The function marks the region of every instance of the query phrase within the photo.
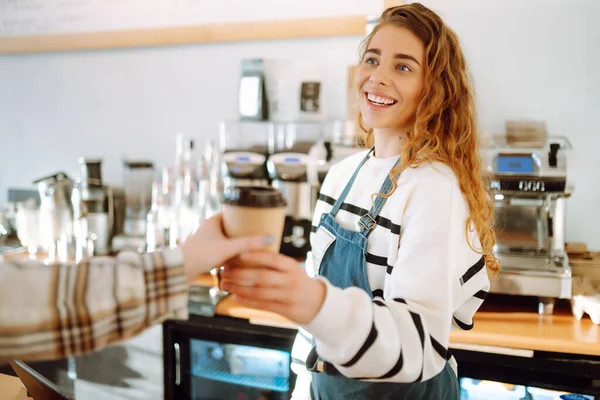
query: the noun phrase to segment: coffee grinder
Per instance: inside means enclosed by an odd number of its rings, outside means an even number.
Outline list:
[[[310,151],[314,144],[310,143],[299,143],[288,150],[274,153],[269,158],[267,163],[273,186],[279,189],[284,195],[287,201],[285,226],[281,246],[281,253],[299,259],[305,258],[307,253],[310,249],[311,222],[319,189],[309,178],[309,170],[314,161]]]
[[[220,145],[226,176],[225,186],[269,186],[270,184],[267,168],[267,160],[271,151],[270,139],[272,127],[270,123],[243,121],[223,121],[220,126]]]

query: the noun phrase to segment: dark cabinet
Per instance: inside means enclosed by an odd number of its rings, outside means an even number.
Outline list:
[[[462,350],[451,350],[458,361],[458,368],[461,390],[461,400],[560,400],[600,400],[600,357],[534,351],[531,357]]]
[[[251,324],[246,320],[221,316],[206,317],[191,315],[189,321],[168,321],[163,324],[165,400],[286,400],[290,398],[293,389],[295,376],[291,371],[291,350],[296,330],[271,327]]]
[[[295,375],[290,371],[291,352],[296,330],[250,324],[247,320],[222,316],[206,317],[191,315],[189,321],[168,321],[163,324],[165,400],[282,400],[290,398],[295,382]],[[461,389],[461,400],[523,399],[528,400],[600,400],[600,357],[542,352],[537,351],[528,356],[489,353],[469,350],[450,349],[458,362],[458,370]]]

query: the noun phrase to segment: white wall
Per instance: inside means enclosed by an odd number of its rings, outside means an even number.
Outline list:
[[[322,63],[338,96],[329,100],[328,108],[333,116],[344,116],[345,110],[346,66],[356,59],[358,37],[264,42],[10,56],[0,56],[0,205],[4,202],[7,187],[29,186],[32,179],[60,169],[77,173],[77,156],[98,156],[104,159],[104,174],[108,182],[121,183],[121,157],[151,158],[161,166],[172,160],[174,149],[173,135],[180,131],[199,139],[216,135],[218,120],[236,117],[236,99],[240,60],[245,57],[290,58],[306,59]],[[568,136],[578,154],[576,193],[569,199],[567,240],[585,241],[593,248],[600,249],[600,186],[593,170],[600,145],[600,131],[595,116],[600,110],[600,25],[596,20],[600,14],[600,2],[593,0],[485,0],[431,0],[425,2],[441,14],[459,35],[471,65],[478,95],[482,127],[489,132],[502,132],[504,120],[511,118],[532,118],[546,120],[551,134]],[[335,0],[342,6],[345,0]]]
[[[568,136],[578,157],[574,174],[576,182],[575,193],[568,202],[567,227],[567,241],[586,241],[591,248],[600,249],[600,181],[597,173],[600,145],[600,126],[598,119],[600,104],[600,3],[596,0],[506,0],[499,1],[480,0],[431,0],[426,3],[439,10],[442,16],[459,35],[470,64],[476,85],[481,125],[488,132],[503,132],[505,119],[531,118],[547,121],[549,134]]]

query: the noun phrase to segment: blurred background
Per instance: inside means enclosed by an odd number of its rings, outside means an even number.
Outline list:
[[[0,0],[0,250],[55,262],[116,253],[125,249],[143,251],[179,245],[203,219],[219,211],[224,189],[233,184],[273,185],[283,191],[289,202],[281,251],[304,262],[309,251],[310,220],[319,189],[330,166],[359,150],[355,97],[351,84],[359,46],[385,8],[412,1],[365,0]],[[465,368],[462,382],[464,399],[556,399],[568,391],[599,399],[598,374],[600,331],[600,184],[597,177],[600,131],[596,120],[600,105],[600,0],[424,0],[458,35],[470,67],[476,93],[484,165],[493,174],[492,187],[496,204],[498,246],[495,250],[504,263],[502,273],[492,289],[494,309],[480,318],[499,324],[483,325],[483,336],[454,336],[451,345]],[[248,360],[254,357],[287,362],[295,327],[259,328],[245,319],[232,329],[230,320],[218,320],[217,304],[225,297],[198,283],[191,293],[190,310],[195,316],[187,327],[164,324],[121,346],[81,358],[37,365],[38,370],[71,392],[78,381],[80,398],[163,398],[231,399],[286,398],[294,383],[288,369],[257,373],[203,362],[231,357]],[[174,367],[183,362],[191,363],[178,384],[172,382]],[[525,334],[515,327],[528,320],[532,329]],[[231,388],[245,385],[265,392],[238,391]],[[207,333],[205,318],[220,326]],[[504,359],[495,358],[499,347],[508,352]],[[226,368],[228,376],[208,373]],[[271,350],[258,356],[253,347]],[[566,370],[582,378],[563,377]],[[208,340],[227,331],[220,341]],[[553,336],[552,346],[543,342]]]

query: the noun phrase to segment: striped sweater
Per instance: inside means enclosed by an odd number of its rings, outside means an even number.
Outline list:
[[[348,377],[389,382],[412,382],[430,379],[442,370],[446,362],[450,329],[472,329],[473,316],[482,303],[489,288],[489,281],[482,255],[471,249],[469,241],[476,250],[481,245],[474,230],[470,230],[467,241],[466,222],[470,211],[452,170],[444,164],[426,162],[415,168],[404,171],[398,181],[399,186],[385,204],[377,220],[377,225],[368,240],[366,257],[367,273],[373,298],[359,288],[340,289],[327,282],[327,293],[323,306],[312,322],[301,327],[292,351],[293,369],[299,376],[294,398],[307,398],[310,375],[303,365],[314,337],[318,354]],[[343,228],[358,231],[358,220],[372,206],[372,194],[378,192],[386,176],[399,157],[379,158],[371,156],[360,171],[336,218]],[[314,216],[311,244],[314,253],[323,252],[326,245],[315,232],[322,213],[328,213],[362,158],[366,155],[366,151],[348,157],[332,167],[323,184]],[[318,260],[311,256],[306,267],[310,275],[318,274]]]

